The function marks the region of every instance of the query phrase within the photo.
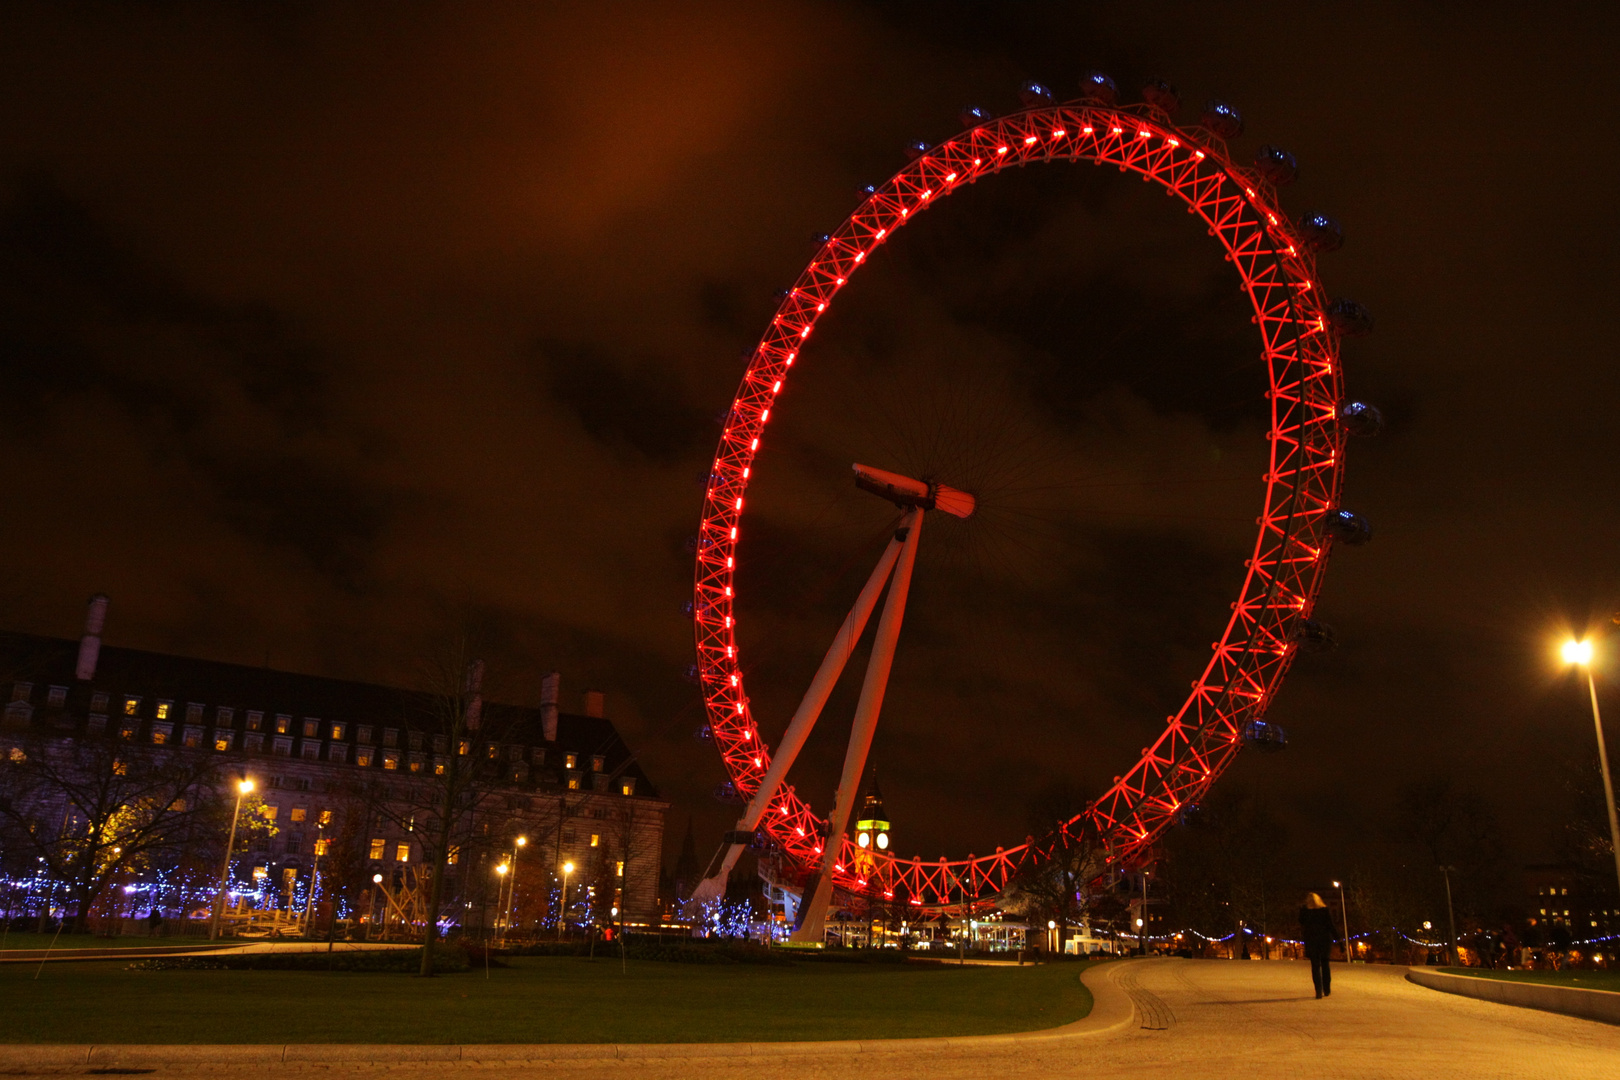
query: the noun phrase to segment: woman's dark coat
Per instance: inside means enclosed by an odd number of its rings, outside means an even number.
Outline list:
[[[1328,908],[1313,908],[1301,907],[1299,917],[1305,955],[1310,958],[1323,959],[1328,958],[1334,938],[1332,918]]]

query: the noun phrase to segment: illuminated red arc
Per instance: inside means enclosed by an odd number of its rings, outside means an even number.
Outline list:
[[[1270,457],[1256,543],[1231,619],[1184,703],[1140,759],[1063,832],[1101,837],[1115,862],[1128,862],[1203,795],[1241,746],[1243,724],[1262,716],[1292,660],[1294,629],[1312,610],[1331,543],[1326,516],[1338,506],[1343,465],[1343,435],[1336,420],[1343,389],[1335,336],[1327,330],[1324,297],[1309,250],[1258,175],[1231,163],[1218,141],[1173,127],[1152,107],[1102,108],[1074,104],[1025,110],[973,129],[923,155],[885,183],[830,235],[785,298],[752,356],[724,425],[707,488],[697,551],[694,610],[699,670],[712,734],[739,794],[752,796],[771,762],[749,709],[736,646],[733,577],[745,488],[773,407],[817,320],[875,249],[918,212],[961,186],[1012,166],[1055,160],[1106,163],[1159,183],[1203,220],[1239,274],[1251,301],[1270,376]],[[955,905],[999,892],[1025,859],[1046,857],[1059,836],[961,860],[928,862],[881,853],[867,878],[839,877],[841,887],[904,891],[916,905]],[[791,787],[783,787],[760,822],[786,853],[805,867],[818,862],[818,817]],[[841,837],[840,866],[854,866],[855,847]]]

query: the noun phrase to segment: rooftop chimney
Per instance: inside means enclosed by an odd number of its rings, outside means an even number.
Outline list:
[[[89,600],[84,630],[77,659],[76,678],[81,681],[90,681],[96,673],[101,645],[101,634],[104,627],[109,600],[105,594],[97,594]]]
[[[558,717],[558,701],[560,682],[560,674],[554,671],[546,674],[542,679],[541,696],[541,710],[544,739],[548,742],[557,741]]]
[[[600,718],[604,717],[604,693],[596,690],[587,690],[584,694],[584,712],[587,717]]]

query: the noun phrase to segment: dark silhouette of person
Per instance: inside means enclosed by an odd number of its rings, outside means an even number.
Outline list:
[[[1328,907],[1317,893],[1308,893],[1299,914],[1299,920],[1305,956],[1310,960],[1313,981],[1318,999],[1331,994],[1331,979],[1329,958],[1334,936],[1333,922]]]

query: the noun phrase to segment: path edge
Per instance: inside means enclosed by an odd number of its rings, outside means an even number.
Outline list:
[[[1438,991],[1513,1006],[1557,1013],[1620,1026],[1620,992],[1450,974],[1414,967],[1405,976],[1408,981]]]

